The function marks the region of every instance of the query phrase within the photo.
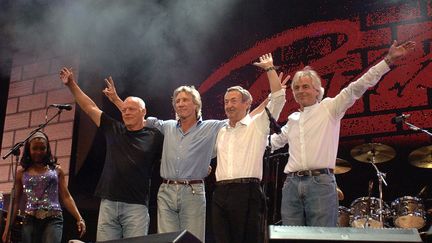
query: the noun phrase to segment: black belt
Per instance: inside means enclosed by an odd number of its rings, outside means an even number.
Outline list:
[[[162,182],[166,184],[178,184],[185,185],[198,184],[202,184],[203,182],[203,180],[171,180],[163,179]]]
[[[260,179],[256,178],[240,178],[236,179],[224,180],[218,181],[217,180],[216,185],[221,185],[237,183],[238,184],[255,183],[260,183]]]
[[[333,174],[333,169],[326,168],[324,169],[306,170],[302,171],[290,172],[289,171],[288,176],[297,176],[301,177],[306,176],[318,176],[322,174]]]

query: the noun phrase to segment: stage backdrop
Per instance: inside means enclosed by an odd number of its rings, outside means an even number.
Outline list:
[[[410,130],[406,125],[390,123],[392,118],[403,113],[411,115],[407,121],[421,128],[432,129],[432,69],[431,64],[432,0],[382,1],[276,1],[254,0],[185,1],[78,1],[71,3],[56,2],[52,4],[44,4],[36,24],[20,25],[23,31],[18,32],[19,39],[28,39],[32,36],[26,32],[37,27],[38,33],[31,43],[32,48],[40,52],[53,49],[66,50],[79,56],[79,62],[74,63],[79,72],[79,84],[101,108],[112,116],[120,119],[120,114],[102,95],[105,77],[112,76],[122,98],[131,95],[142,97],[146,102],[149,115],[164,119],[174,119],[171,101],[172,90],[181,85],[195,85],[203,97],[203,118],[224,119],[223,98],[226,88],[240,84],[252,93],[255,106],[265,98],[269,91],[265,73],[252,65],[262,53],[272,53],[278,71],[293,76],[296,71],[310,65],[321,75],[326,97],[332,97],[382,59],[394,40],[401,43],[412,39],[417,44],[413,53],[400,62],[348,110],[342,122],[338,157],[347,161],[353,168],[348,172],[337,176],[338,184],[345,194],[345,199],[339,203],[348,207],[355,199],[368,195],[368,180],[377,182],[375,170],[369,164],[357,161],[349,154],[355,146],[372,142],[385,143],[396,150],[395,158],[377,165],[387,176],[388,186],[384,187],[384,200],[389,203],[402,196],[422,196],[430,207],[432,168],[421,168],[410,165],[408,156],[414,150],[431,144],[431,139],[425,133]],[[73,144],[71,154],[70,186],[80,205],[86,208],[97,208],[97,200],[92,196],[103,165],[104,155],[104,138],[78,107],[75,113]],[[288,87],[286,105],[278,121],[282,126],[289,115],[298,108]],[[280,157],[279,180],[284,179],[281,170],[288,159],[285,155]],[[208,180],[209,198],[214,180],[213,174]],[[29,42],[21,41],[16,44],[17,49],[23,49]],[[422,195],[418,195],[423,186],[430,186]],[[371,195],[378,196],[376,182]],[[271,185],[275,184],[274,176],[267,179]],[[158,189],[155,182],[153,194]]]

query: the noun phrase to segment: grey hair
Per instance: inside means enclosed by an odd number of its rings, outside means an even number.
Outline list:
[[[145,102],[141,98],[133,96],[130,96],[126,98],[125,101],[129,99],[134,101],[137,102],[141,109],[145,109]]]
[[[251,105],[253,100],[252,96],[249,91],[240,86],[232,86],[227,89],[226,94],[229,92],[234,91],[239,91],[242,96],[242,102],[250,102]],[[251,107],[249,104],[249,107],[247,111],[248,112],[249,112]]]
[[[322,86],[321,79],[315,70],[314,70],[309,66],[305,66],[302,71],[297,71],[294,76],[291,84],[291,88],[294,93],[294,88],[295,83],[297,83],[300,78],[305,77],[310,77],[312,81],[312,85],[319,93],[319,94],[317,98],[317,102],[319,102],[323,99],[324,93],[324,89]]]
[[[198,120],[202,115],[202,103],[200,94],[197,89],[193,86],[181,86],[174,90],[172,98],[172,104],[174,109],[175,109],[176,99],[177,95],[182,92],[184,92],[190,94],[192,97],[193,102],[196,106],[197,104],[196,112],[196,116]],[[179,118],[177,112],[176,115],[176,119],[178,120]]]

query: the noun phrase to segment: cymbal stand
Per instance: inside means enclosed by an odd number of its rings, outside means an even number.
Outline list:
[[[383,200],[382,183],[383,185],[383,182],[386,187],[388,185],[385,179],[386,175],[386,173],[382,173],[375,164],[375,149],[373,148],[371,152],[372,154],[372,158],[370,161],[370,162],[374,168],[376,170],[379,183],[379,220],[381,224],[382,228],[384,226],[383,213],[384,212],[383,207]]]

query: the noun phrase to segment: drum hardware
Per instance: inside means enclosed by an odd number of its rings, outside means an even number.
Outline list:
[[[335,167],[334,174],[342,174],[347,172],[351,170],[352,167],[350,163],[347,161],[343,159],[337,158]]]
[[[375,170],[378,178],[379,186],[378,184],[379,190],[379,202],[378,200],[379,207],[378,212],[380,224],[382,228],[384,224],[383,215],[384,211],[383,206],[382,184],[384,183],[385,186],[389,186],[385,180],[386,174],[381,172],[376,165],[376,163],[386,162],[394,158],[396,153],[394,149],[390,146],[379,143],[368,143],[361,145],[357,146],[351,150],[351,155],[357,160],[361,162],[366,162],[371,164]],[[364,227],[369,226],[368,217],[364,223]]]
[[[432,167],[432,145],[428,145],[430,146],[425,146],[417,149],[410,153],[409,156],[409,160],[412,165],[416,167],[423,168],[427,168],[431,169]]]
[[[368,199],[370,199],[372,193],[373,185],[373,180],[369,180],[368,187]],[[363,228],[366,228],[370,226],[369,221],[370,218],[368,217],[366,217],[366,219],[364,223]],[[370,202],[372,200],[367,200],[367,206],[366,208],[369,213],[371,208]]]

